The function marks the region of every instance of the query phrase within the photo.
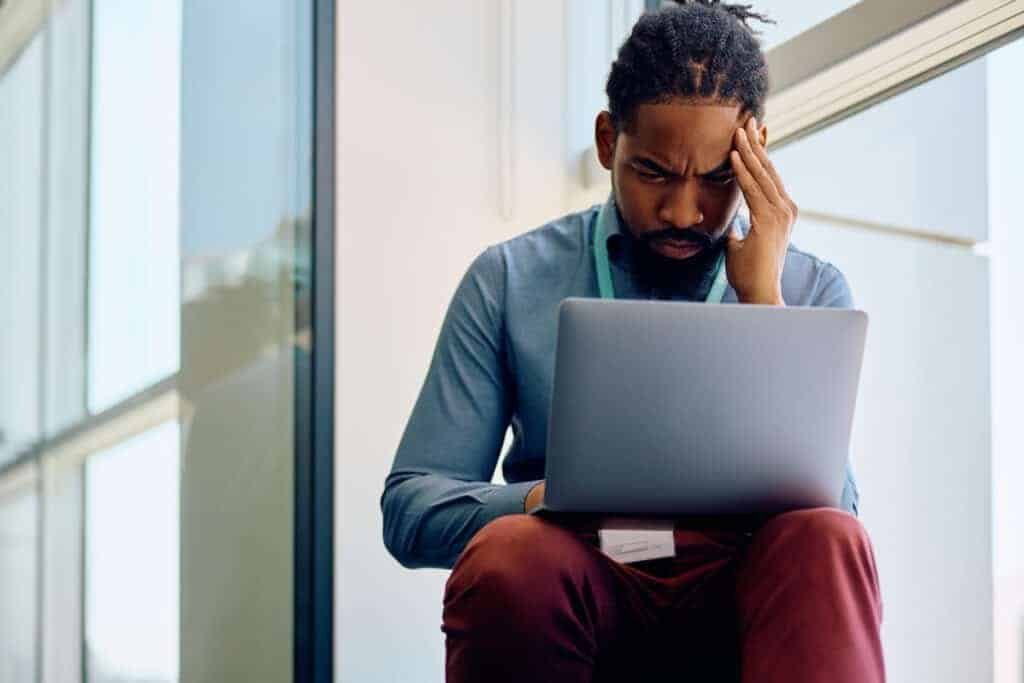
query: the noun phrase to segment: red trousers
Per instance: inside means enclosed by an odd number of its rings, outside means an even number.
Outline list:
[[[501,516],[478,532],[461,555],[445,587],[442,629],[446,635],[446,681],[453,683],[646,681],[776,683],[882,683],[885,675],[879,633],[882,607],[870,538],[855,517],[832,508],[788,512],[770,519],[753,533],[691,525],[675,528],[676,557],[622,565],[604,555],[586,535],[529,515]]]

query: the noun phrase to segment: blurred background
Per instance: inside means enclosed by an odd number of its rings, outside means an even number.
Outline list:
[[[441,0],[430,3],[377,3],[346,0],[3,0],[0,4],[0,682],[337,681],[434,681],[443,679],[442,590],[448,572],[400,568],[383,547],[378,497],[425,372],[448,300],[469,263],[483,248],[606,199],[610,184],[593,155],[593,124],[613,55],[640,13],[659,4],[642,0]],[[762,34],[774,83],[767,118],[773,157],[801,211],[793,242],[843,269],[871,322],[851,452],[865,523],[875,543],[884,599],[884,636],[889,681],[1024,683],[1024,442],[1024,306],[1024,228],[1017,208],[1024,144],[1020,127],[1024,0],[764,0],[751,2],[778,22]]]

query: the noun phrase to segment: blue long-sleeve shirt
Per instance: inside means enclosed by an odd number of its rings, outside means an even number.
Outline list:
[[[447,312],[426,378],[403,435],[381,499],[385,544],[393,556],[406,567],[452,567],[465,545],[480,528],[499,516],[523,512],[526,493],[544,477],[549,404],[552,386],[558,304],[566,297],[599,297],[592,250],[599,205],[581,212],[567,215],[533,231],[487,249],[474,260],[457,289]],[[711,259],[695,262],[693,275],[668,284],[646,275],[632,237],[615,219],[607,236],[614,286],[617,298],[655,298],[703,301],[711,285]],[[786,304],[852,308],[852,298],[845,277],[833,266],[790,245],[781,282]],[[848,464],[841,506],[856,515],[858,493]],[[503,463],[504,485],[491,482],[509,424],[515,437]],[[746,235],[747,220],[738,214],[734,226]],[[723,301],[736,303],[736,292],[729,286]]]

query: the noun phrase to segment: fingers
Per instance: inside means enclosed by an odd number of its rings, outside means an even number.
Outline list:
[[[768,155],[764,145],[760,141],[760,135],[757,129],[757,120],[751,115],[744,127],[737,131],[737,149],[741,149],[741,145],[745,144],[751,151],[777,192],[779,206],[787,208],[794,218],[798,215],[798,208],[796,204],[788,194],[780,175]],[[775,204],[775,200],[770,192],[765,192],[766,197]]]
[[[751,211],[762,210],[770,207],[771,203],[767,198],[757,180],[744,162],[740,152],[733,150],[730,154],[733,170],[742,192]]]
[[[736,140],[736,148],[744,164],[761,189],[761,194],[771,203],[777,205],[783,204],[784,200],[775,182],[755,150],[755,147],[761,147],[760,143],[752,144],[753,138],[745,128],[741,128],[737,131]],[[766,153],[763,158],[767,159]],[[752,126],[748,122],[748,127]]]
[[[755,155],[773,182],[781,197],[788,200],[789,198],[783,182],[777,170],[768,155],[765,147],[760,140],[760,133],[757,128],[757,122],[754,117],[750,117],[745,127],[744,131]]]

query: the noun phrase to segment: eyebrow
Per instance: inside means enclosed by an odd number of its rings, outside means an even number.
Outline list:
[[[659,174],[666,175],[679,175],[679,174],[666,168],[649,158],[636,156],[632,158],[631,162]],[[706,172],[698,175],[701,177],[723,175],[732,171],[730,159],[728,157],[716,167]]]
[[[674,172],[662,166],[649,158],[639,157],[633,157],[631,160],[633,164],[641,166],[653,172],[665,175],[679,175]]]
[[[732,174],[732,167],[730,158],[728,156],[723,162],[713,169],[701,175],[704,176],[709,176],[724,175],[728,173]]]

